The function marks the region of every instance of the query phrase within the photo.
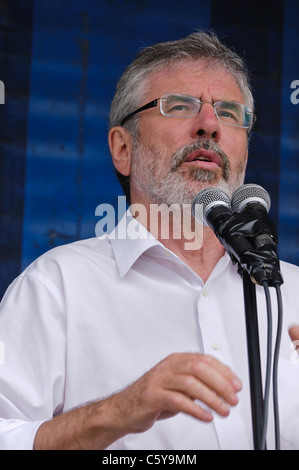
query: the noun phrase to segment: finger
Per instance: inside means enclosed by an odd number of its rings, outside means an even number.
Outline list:
[[[177,376],[173,381],[171,391],[176,391],[182,393],[190,398],[194,401],[195,400],[199,401],[203,403],[223,417],[228,416],[229,410],[227,403],[212,389],[205,384],[194,377],[190,375],[183,375],[181,376]],[[231,399],[230,404],[234,406],[238,403],[238,399]]]
[[[235,391],[240,391],[242,388],[242,383],[229,367],[223,364],[217,359],[207,355],[196,353],[187,353],[183,354],[173,354],[159,364],[163,366],[169,371],[180,374],[188,374],[193,375],[201,379],[201,375],[207,378],[213,378],[215,372],[226,378]]]
[[[205,409],[199,404],[186,395],[177,391],[167,391],[167,395],[164,396],[167,401],[162,408],[166,409],[160,415],[158,419],[163,419],[167,418],[172,415],[176,414],[180,412],[187,414],[199,420],[206,422],[211,422],[213,419],[213,415]]]
[[[188,390],[188,377],[194,377],[198,382],[198,387],[205,385],[214,393],[215,393],[227,403],[234,406],[238,403],[238,399],[236,393],[241,390],[242,384],[230,368],[224,365],[219,361],[213,357],[200,354],[183,354],[179,355],[171,355],[166,362],[161,363],[168,373],[164,377],[167,379],[164,383],[165,388],[169,388],[173,390],[179,390],[194,398],[199,398],[200,393],[192,390]],[[186,378],[187,384],[180,382],[182,376]],[[167,382],[168,378],[171,381]]]
[[[210,356],[202,356],[200,360],[194,366],[194,376],[201,382],[205,384],[208,388],[212,390],[227,403],[234,406],[238,403],[237,392],[241,390],[242,386],[241,382],[231,370],[231,369]]]
[[[289,328],[289,335],[291,339],[292,342],[299,341],[299,325],[295,325]]]
[[[147,384],[142,394],[142,400],[146,407],[158,416],[167,417],[179,412],[184,412],[204,421],[211,421],[212,415],[200,405],[200,402],[219,414],[224,417],[230,413],[227,404],[234,406],[239,402],[236,393],[241,387],[241,383],[229,368],[220,363],[217,359],[200,354],[188,354],[174,354],[169,356],[150,371],[141,380]]]

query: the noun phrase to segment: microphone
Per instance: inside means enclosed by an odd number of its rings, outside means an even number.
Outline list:
[[[198,193],[195,197],[192,206],[192,212],[196,220],[201,223],[205,225],[210,227],[217,232],[222,223],[229,219],[232,214],[231,205],[231,201],[228,195],[223,191],[216,188],[206,188]]]
[[[244,234],[250,239],[254,249],[264,257],[263,264],[263,269],[268,281],[272,286],[276,284],[282,285],[283,279],[280,269],[279,259],[276,251],[278,242],[278,238],[275,226],[273,222],[268,215],[271,205],[271,201],[269,193],[262,187],[256,184],[245,184],[237,189],[232,196],[231,204],[233,213],[238,213],[243,216],[248,221],[247,225],[243,227]]]
[[[225,248],[234,263],[239,262],[240,269],[247,270],[253,282],[261,285],[265,280],[271,285],[282,284],[283,280],[280,272],[279,261],[275,250],[277,237],[274,225],[267,215],[270,205],[270,196],[260,186],[257,194],[257,185],[251,185],[251,187],[237,190],[233,196],[233,208],[229,197],[225,192],[213,187],[202,190],[195,196],[192,206],[193,215],[197,221],[211,227],[217,237]]]
[[[242,255],[253,248],[250,242],[238,232],[234,232],[227,230],[224,233],[224,229],[231,221],[233,216],[231,206],[231,201],[228,195],[223,191],[213,187],[209,187],[199,192],[195,197],[192,204],[192,212],[196,221],[205,225],[211,227],[215,234],[231,257],[233,262],[241,262]]]
[[[278,239],[275,227],[272,221],[267,215],[271,206],[271,201],[269,193],[262,187],[256,184],[245,184],[237,189],[233,194],[231,202],[232,212],[236,212],[244,214],[248,217],[248,219],[260,218],[260,223],[255,225],[255,230],[252,230],[252,233],[256,232],[257,234],[252,240],[254,248],[261,249],[268,245],[276,250]]]
[[[250,204],[254,205],[262,210],[266,210],[267,213],[271,206],[271,200],[268,192],[262,187],[256,184],[245,184],[240,187],[234,192],[232,197],[231,204],[233,212],[241,212],[244,208]]]

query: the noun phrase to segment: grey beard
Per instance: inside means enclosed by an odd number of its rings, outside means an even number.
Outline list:
[[[229,161],[228,157],[217,144],[214,140],[202,139],[186,145],[176,151],[172,157],[170,170],[166,176],[160,177],[161,168],[158,163],[163,161],[163,154],[155,149],[147,149],[137,138],[134,142],[133,149],[131,179],[134,183],[140,192],[145,193],[153,203],[170,205],[175,204],[182,206],[185,204],[192,204],[194,198],[199,191],[211,185],[226,192],[231,197],[233,192],[244,182],[243,167],[239,168],[235,180],[232,179]],[[222,177],[219,179],[218,175],[211,170],[206,170],[193,167],[189,167],[188,183],[181,171],[181,165],[190,153],[201,149],[212,150],[218,155],[222,163]],[[201,182],[200,189],[197,182]]]

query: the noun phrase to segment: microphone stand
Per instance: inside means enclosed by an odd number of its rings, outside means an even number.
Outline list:
[[[246,321],[248,358],[249,366],[252,420],[254,447],[255,450],[265,450],[261,448],[263,424],[263,392],[261,372],[260,351],[259,342],[256,297],[256,286],[252,281],[248,273],[244,270],[242,274],[244,297]]]

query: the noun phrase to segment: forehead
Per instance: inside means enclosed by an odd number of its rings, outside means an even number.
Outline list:
[[[244,102],[244,97],[233,75],[224,68],[218,64],[214,64],[205,60],[184,62],[153,72],[147,79],[145,84],[146,94],[145,98],[148,100],[154,99],[159,97],[164,93],[174,92],[192,95],[199,98],[215,100],[229,100],[233,101]]]

